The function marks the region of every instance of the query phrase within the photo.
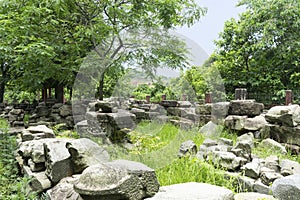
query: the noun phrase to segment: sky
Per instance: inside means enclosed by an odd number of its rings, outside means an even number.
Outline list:
[[[199,5],[203,7],[207,7],[208,10],[206,15],[200,19],[200,21],[190,28],[186,27],[180,28],[176,30],[176,32],[188,38],[193,41],[197,44],[209,55],[214,51],[215,47],[213,41],[217,39],[219,34],[223,29],[224,23],[231,18],[238,18],[238,14],[244,11],[246,9],[239,7],[235,7],[239,0],[196,0]]]

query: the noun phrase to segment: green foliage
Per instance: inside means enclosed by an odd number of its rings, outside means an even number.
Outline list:
[[[74,130],[69,130],[66,128],[66,124],[61,123],[63,124],[58,124],[53,126],[52,129],[54,133],[57,138],[72,138],[76,139],[80,138],[80,135]]]
[[[27,177],[20,177],[18,165],[15,156],[14,152],[17,147],[16,140],[16,136],[9,136],[7,133],[8,124],[2,119],[0,119],[0,126],[1,130],[6,130],[0,134],[0,199],[36,199],[37,197],[35,193],[29,191],[27,186],[31,180]]]
[[[241,14],[238,20],[232,19],[226,22],[223,30],[220,35],[220,39],[216,40],[217,48],[217,52],[211,56],[215,59],[214,63],[221,73],[225,83],[225,87],[228,93],[233,93],[235,88],[244,87],[250,92],[267,93],[272,95],[281,90],[288,89],[296,89],[299,84],[298,74],[300,69],[299,61],[300,46],[299,42],[300,36],[298,33],[300,29],[300,5],[298,0],[271,0],[267,1],[257,0],[242,0],[239,4],[247,7],[247,10]]]

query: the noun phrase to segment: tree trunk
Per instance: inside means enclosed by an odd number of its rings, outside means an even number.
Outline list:
[[[71,87],[70,87],[69,92],[69,97],[70,95],[69,99],[71,102],[72,98],[73,92],[73,88]]]
[[[103,92],[104,88],[104,74],[106,73],[103,72],[100,78],[99,83],[99,100],[103,100],[104,96],[104,90]]]
[[[58,83],[55,88],[55,97],[58,103],[64,103],[64,88],[62,84]]]
[[[4,82],[0,82],[0,103],[3,103],[4,99],[5,85],[7,84]]]

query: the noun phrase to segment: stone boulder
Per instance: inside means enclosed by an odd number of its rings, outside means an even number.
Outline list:
[[[211,121],[209,121],[209,122],[200,128],[199,132],[205,135],[206,136],[218,136],[221,132],[221,131],[217,124],[216,124]]]
[[[189,155],[196,154],[197,152],[197,147],[195,143],[191,140],[189,140],[181,144],[180,148],[179,149],[178,155],[179,157],[183,157],[187,155]]]
[[[281,159],[280,166],[280,173],[284,176],[286,176],[296,174],[300,174],[300,164],[298,162],[289,160],[287,159],[283,159],[282,161]]]
[[[264,118],[266,117],[264,117],[260,115],[261,116],[257,116],[253,118],[247,118],[245,122],[244,123],[244,129],[248,131],[257,131],[263,128],[267,123],[266,119]]]
[[[48,189],[52,186],[51,182],[47,176],[46,176],[44,171],[42,172],[32,172],[28,166],[23,166],[23,170],[25,175],[26,175],[31,178],[30,179],[28,186],[27,186],[30,191],[34,191],[35,192],[40,193]]]
[[[70,154],[67,149],[65,144],[71,140],[63,139],[54,139],[44,143],[44,147],[46,160],[45,164],[46,166],[46,174],[54,184],[58,183],[62,178],[64,178],[73,174],[73,169],[71,163]]]
[[[265,148],[269,149],[267,150],[278,152],[282,154],[287,154],[287,152],[284,146],[272,139],[268,138],[266,139],[265,139],[260,143],[259,143],[258,147]]]
[[[262,103],[258,103],[254,101],[256,100],[234,100],[230,102],[229,115],[245,115],[251,117],[257,116],[261,114],[264,108],[264,106]]]
[[[154,170],[148,167],[143,164],[131,161],[121,160],[117,160],[112,162],[95,165],[89,167],[84,170],[79,180],[79,182],[74,185],[75,191],[80,194],[82,198],[87,200],[91,199],[114,200],[120,200],[124,199],[133,200],[141,200],[145,198],[154,196],[159,189],[159,184],[156,177]]]
[[[273,107],[269,110],[265,116],[267,121],[273,124],[281,124],[285,126],[292,127],[298,126],[296,125],[300,123],[300,106],[298,105],[290,105],[288,106],[277,106]]]
[[[23,130],[21,134],[21,137],[23,142],[32,140],[36,140],[46,138],[55,138],[55,134],[54,134],[53,130],[44,125],[39,125],[37,126],[31,126],[28,128]]]
[[[81,175],[72,175],[74,176],[64,178],[54,187],[47,191],[47,194],[51,200],[83,200],[79,195],[74,189],[74,184],[78,183],[80,176]]]
[[[275,180],[271,187],[274,197],[278,199],[279,200],[295,200],[299,199],[300,195],[300,175],[298,174],[296,175],[292,175],[288,176]]]
[[[203,200],[232,200],[234,199],[234,195],[232,191],[223,187],[216,186],[204,183],[199,183],[192,182],[188,183],[185,183],[166,186],[161,187],[159,192],[153,197],[152,198],[148,198],[145,200]]]
[[[273,196],[264,194],[262,194],[254,192],[247,192],[245,193],[239,193],[234,196],[234,200],[276,200]]]
[[[66,143],[66,146],[68,150],[71,155],[71,159],[74,171],[74,173],[80,173],[86,168],[92,165],[98,164],[109,161],[110,157],[107,151],[99,146],[98,144],[86,138],[80,138],[82,139],[77,139]]]
[[[217,102],[219,103],[214,103],[212,104],[211,113],[213,121],[218,121],[224,119],[228,114],[228,113],[230,102]]]
[[[232,130],[234,130],[239,131],[244,130],[245,125],[247,118],[247,116],[230,115],[225,118],[224,126],[229,129]]]

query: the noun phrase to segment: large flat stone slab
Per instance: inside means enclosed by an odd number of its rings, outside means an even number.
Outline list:
[[[151,198],[147,198],[146,200],[232,200],[234,199],[234,195],[232,191],[228,189],[221,187],[208,184],[204,183],[199,183],[192,182],[188,183],[178,184],[167,186],[161,187],[159,191],[155,196]]]

